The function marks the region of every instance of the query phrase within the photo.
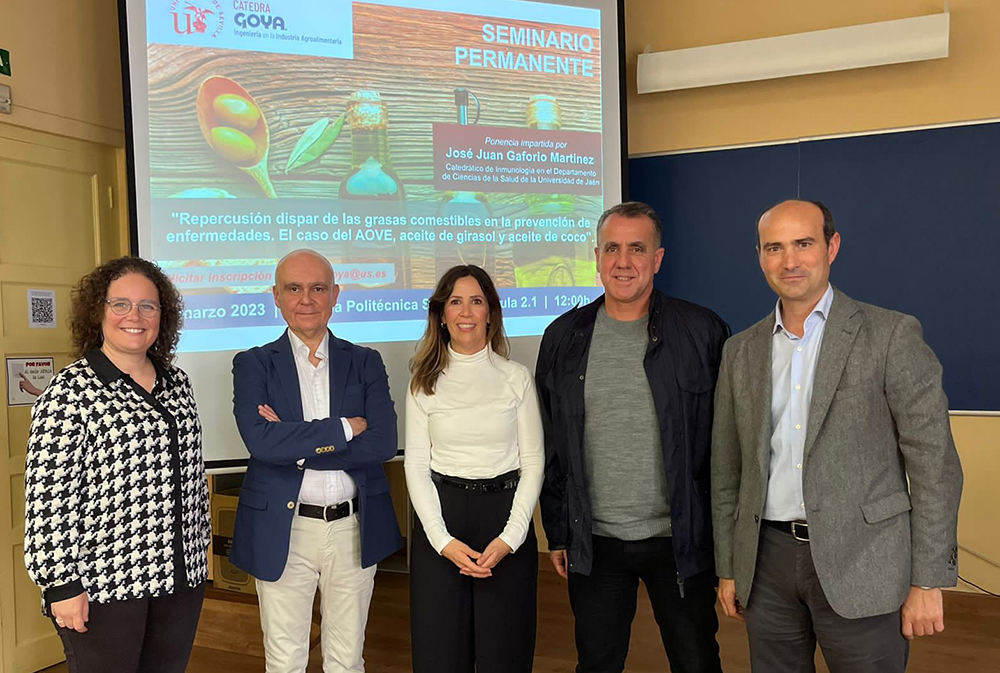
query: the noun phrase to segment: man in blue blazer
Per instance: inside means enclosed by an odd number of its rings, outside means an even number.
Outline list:
[[[330,262],[312,250],[295,250],[278,262],[272,294],[289,328],[278,340],[239,354],[234,358],[234,411],[238,428],[251,456],[240,496],[230,561],[256,578],[268,673],[306,671],[313,605],[317,587],[321,592],[323,671],[362,672],[364,633],[377,563],[402,545],[382,463],[394,457],[397,449],[396,417],[384,366],[379,353],[334,337],[327,326],[339,294]]]

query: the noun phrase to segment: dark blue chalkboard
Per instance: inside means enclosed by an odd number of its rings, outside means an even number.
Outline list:
[[[820,199],[831,208],[844,241],[832,271],[832,282],[854,298],[915,315],[923,324],[925,337],[943,363],[945,386],[951,409],[1000,410],[1000,179],[1000,123],[985,124],[636,159],[630,161],[630,197],[650,203],[663,217],[665,260],[655,284],[666,292],[712,307],[737,331],[748,327],[774,307],[775,297],[763,279],[754,251],[756,219],[765,208],[785,198]]]

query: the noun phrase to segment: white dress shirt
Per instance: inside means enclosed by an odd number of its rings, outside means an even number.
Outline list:
[[[763,515],[765,519],[779,521],[806,520],[802,480],[805,441],[817,362],[825,330],[825,325],[834,298],[832,286],[828,285],[827,290],[805,322],[802,337],[798,337],[785,329],[782,320],[780,298],[775,309],[776,318],[772,339],[771,360],[772,390],[771,405],[772,423],[770,471]]]
[[[303,420],[308,421],[330,418],[329,332],[325,335],[315,354],[320,361],[315,367],[309,360],[309,347],[289,329],[288,334],[297,371],[302,404]],[[356,493],[356,484],[346,472],[339,470],[319,470],[305,469],[298,499],[300,503],[324,506],[333,505],[353,498]],[[341,419],[347,441],[353,440],[353,432],[349,423],[343,416]],[[297,462],[303,466],[304,459]]]
[[[437,491],[431,477],[431,471],[463,479],[487,479],[520,469],[520,480],[516,488],[508,521],[499,536],[514,552],[524,542],[542,485],[544,466],[543,428],[533,379],[526,367],[497,355],[488,347],[473,355],[460,355],[449,348],[449,364],[438,378],[434,395],[408,390],[406,405],[406,441],[404,465],[410,498],[431,545],[439,553],[454,538],[448,532]]]

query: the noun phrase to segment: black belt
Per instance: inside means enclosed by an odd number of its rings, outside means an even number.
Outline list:
[[[511,490],[517,487],[520,478],[518,470],[514,470],[490,479],[474,480],[448,476],[432,471],[431,475],[433,482],[469,491],[480,493],[493,493]]]
[[[800,541],[809,541],[809,536],[808,523],[804,521],[784,521],[764,520],[763,523],[770,527],[791,535]]]
[[[298,514],[306,517],[318,519],[330,522],[344,518],[357,511],[358,507],[358,499],[356,495],[352,500],[325,507],[322,506],[300,503],[298,507]]]

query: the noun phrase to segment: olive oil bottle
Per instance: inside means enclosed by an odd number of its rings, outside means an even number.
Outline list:
[[[436,259],[437,273],[438,277],[454,265],[475,265],[481,267],[496,281],[496,251],[497,243],[481,241],[457,243],[453,241],[446,243],[440,243]],[[480,223],[467,229],[477,233],[487,233],[493,230],[482,224],[494,217],[492,207],[486,195],[481,192],[457,191],[449,191],[444,193],[436,214],[443,217],[458,216]]]
[[[396,227],[368,226],[370,218],[405,217],[405,190],[403,184],[392,165],[388,132],[388,109],[379,91],[361,90],[352,94],[347,104],[346,120],[351,136],[352,167],[339,186],[339,196],[344,213],[353,216],[362,225],[354,227],[355,235],[348,247],[345,262],[351,265],[362,265],[381,274],[374,277],[361,273],[359,283],[362,287],[401,288],[409,286],[409,251],[407,246],[385,237],[387,231],[396,232]],[[381,272],[391,267],[392,273],[387,276]]]
[[[402,182],[393,170],[390,155],[387,106],[377,91],[357,91],[351,96],[347,106],[346,119],[351,135],[352,169],[341,182],[339,194],[341,199],[393,201],[405,200],[405,192]]]
[[[571,243],[559,242],[547,242],[543,244],[516,244],[513,249],[514,272],[517,287],[575,286],[577,282],[575,246]],[[540,219],[571,215],[576,206],[576,196],[569,194],[545,193],[527,193],[524,197],[529,217]],[[529,97],[526,109],[527,126],[532,129],[559,130],[562,126],[562,110],[556,98],[548,94],[537,94]]]
[[[536,94],[529,97],[526,109],[527,126],[532,129],[553,130],[559,130],[562,126],[562,110],[556,98],[548,94]],[[525,195],[525,200],[528,206],[530,216],[537,217],[568,215],[574,211],[576,203],[576,195],[560,194],[531,193]]]
[[[436,258],[436,276],[440,277],[444,272],[456,265],[475,265],[481,267],[499,284],[497,272],[497,243],[480,241],[472,242],[453,242],[439,243]],[[446,191],[439,202],[437,213],[439,217],[460,216],[481,223],[470,230],[478,232],[492,231],[483,224],[495,216],[488,195],[482,192],[462,191]],[[470,97],[475,101],[476,114],[472,124],[479,123],[480,102],[473,92],[463,88],[456,88],[454,93],[458,125],[469,126],[469,105]]]

